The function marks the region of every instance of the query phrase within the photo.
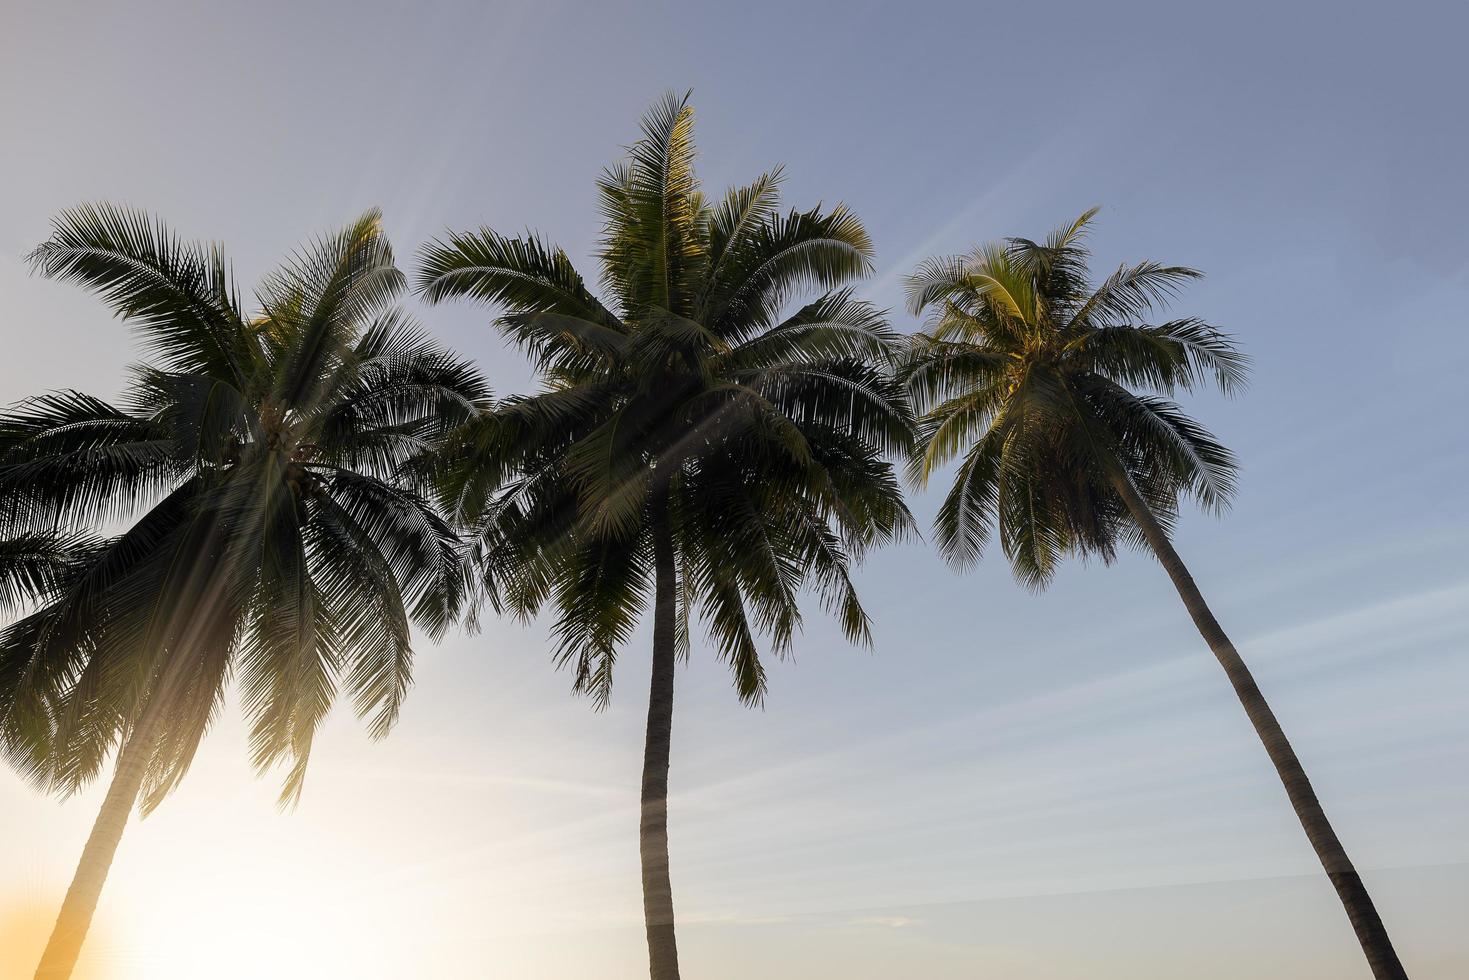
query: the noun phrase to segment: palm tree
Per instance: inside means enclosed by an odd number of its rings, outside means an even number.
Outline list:
[[[1210,383],[1231,394],[1245,382],[1247,360],[1228,336],[1197,318],[1145,322],[1199,272],[1147,262],[1121,267],[1098,286],[1088,280],[1086,236],[1095,208],[1039,243],[1019,238],[981,247],[968,256],[930,259],[909,279],[909,303],[915,315],[930,310],[932,333],[918,334],[904,374],[922,417],[909,476],[925,486],[936,469],[958,458],[956,477],[934,522],[940,552],[961,568],[977,560],[997,524],[1002,548],[1022,584],[1044,589],[1063,557],[1092,555],[1110,563],[1120,542],[1148,547],[1166,569],[1194,622],[1222,666],[1278,773],[1304,830],[1339,895],[1377,979],[1406,977],[1365,887],[1342,847],[1279,723],[1169,540],[1182,496],[1216,512],[1226,507],[1234,488],[1235,458],[1167,396]]]
[[[439,479],[451,515],[473,530],[481,584],[498,607],[528,618],[550,601],[555,607],[556,662],[574,670],[574,689],[607,703],[616,659],[652,594],[652,674],[641,793],[640,852],[651,977],[670,980],[679,976],[667,841],[667,792],[676,657],[688,644],[689,617],[696,606],[743,702],[760,703],[767,686],[755,636],[766,635],[776,655],[786,652],[801,621],[797,593],[809,583],[853,641],[869,641],[868,620],[849,577],[850,566],[869,546],[902,534],[911,524],[889,456],[909,446],[911,418],[889,364],[898,340],[879,312],[841,287],[870,270],[871,244],[856,217],[844,207],[778,213],[778,169],[708,204],[693,173],[692,110],[685,98],[670,96],[645,117],[642,136],[599,181],[605,226],[599,254],[604,302],[587,287],[564,253],[534,236],[507,238],[487,228],[427,246],[417,285],[428,301],[467,296],[502,308],[497,327],[535,361],[546,386],[537,394],[508,399],[462,432]],[[821,295],[789,311],[791,298],[807,287]]]
[[[0,743],[18,769],[48,790],[68,795],[96,776],[117,745],[113,778],[36,976],[70,976],[122,833],[136,804],[146,815],[179,783],[221,703],[228,678],[237,678],[251,726],[252,761],[261,770],[289,762],[281,803],[298,800],[315,730],[343,686],[375,737],[385,735],[397,717],[411,677],[410,623],[436,636],[451,622],[466,591],[461,543],[425,499],[395,481],[397,469],[446,429],[473,416],[487,393],[475,369],[438,347],[390,304],[404,284],[374,212],[298,253],[258,288],[259,316],[244,315],[220,248],[187,244],[143,214],[100,204],[65,212],[31,260],[43,274],[91,288],[141,335],[152,363],[135,369],[120,407],[72,390],[35,397],[0,415],[0,514],[8,612],[24,601],[30,609],[0,633]]]

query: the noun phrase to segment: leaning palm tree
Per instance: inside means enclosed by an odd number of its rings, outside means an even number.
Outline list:
[[[967,256],[928,260],[909,280],[909,302],[915,315],[930,311],[932,332],[917,335],[904,375],[922,415],[910,477],[925,486],[937,468],[958,459],[954,482],[935,519],[936,544],[951,562],[965,567],[979,558],[994,525],[1018,579],[1029,588],[1043,589],[1066,556],[1095,556],[1110,563],[1120,542],[1147,547],[1161,561],[1200,632],[1223,667],[1275,766],[1303,828],[1343,902],[1376,978],[1406,977],[1360,876],[1345,853],[1279,723],[1169,540],[1181,498],[1189,496],[1211,511],[1225,508],[1234,488],[1235,457],[1167,396],[1211,383],[1229,394],[1244,385],[1247,362],[1230,337],[1195,317],[1148,323],[1184,283],[1200,275],[1192,269],[1147,262],[1121,267],[1098,286],[1088,280],[1086,236],[1095,208],[1038,244],[1021,238],[982,247]]]
[[[417,284],[430,302],[466,296],[500,306],[499,328],[535,360],[546,386],[537,394],[511,398],[463,430],[438,478],[450,514],[473,531],[482,585],[498,607],[528,618],[550,601],[555,607],[556,662],[574,669],[574,689],[607,703],[615,658],[652,599],[652,675],[641,793],[640,852],[651,977],[670,980],[678,975],[667,839],[667,793],[676,656],[688,643],[689,617],[697,609],[744,702],[759,703],[767,684],[755,637],[764,634],[777,655],[789,649],[801,619],[797,594],[811,584],[852,640],[868,641],[868,621],[849,577],[850,565],[868,546],[901,534],[911,524],[889,456],[909,446],[911,418],[890,366],[897,339],[878,312],[841,287],[869,270],[871,249],[860,223],[845,207],[778,213],[779,170],[707,204],[693,173],[692,111],[686,101],[672,96],[649,113],[626,162],[607,171],[600,182],[605,228],[599,252],[603,301],[588,288],[563,252],[534,237],[506,238],[486,228],[430,245]],[[803,287],[821,294],[803,307],[787,309]]]
[[[377,737],[393,726],[411,678],[410,623],[436,635],[452,621],[466,592],[459,539],[425,499],[395,479],[402,464],[478,411],[486,393],[477,372],[433,343],[390,304],[404,284],[374,212],[302,251],[259,287],[259,315],[244,314],[220,249],[186,244],[145,215],[100,204],[65,212],[31,259],[43,274],[90,287],[142,335],[151,363],[135,369],[120,405],[69,390],[32,398],[0,415],[0,597],[13,621],[0,635],[0,744],[19,770],[48,790],[68,795],[97,776],[116,747],[112,781],[36,975],[52,979],[71,975],[119,840],[135,805],[147,814],[179,783],[219,708],[231,675],[239,681],[257,768],[287,763],[282,803],[298,799],[315,730],[342,686]]]

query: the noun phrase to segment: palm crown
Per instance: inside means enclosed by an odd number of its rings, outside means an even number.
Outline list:
[[[476,370],[436,346],[390,304],[404,284],[374,212],[304,250],[260,285],[258,316],[244,315],[220,249],[186,244],[140,213],[96,205],[65,213],[31,259],[41,272],[91,288],[137,329],[152,359],[135,370],[121,405],[69,390],[34,398],[0,416],[0,525],[8,540],[2,575],[33,607],[0,635],[0,737],[18,767],[49,787],[68,792],[93,777],[117,739],[141,734],[148,762],[144,808],[152,808],[178,782],[216,712],[232,673],[240,680],[257,767],[290,761],[282,800],[299,794],[314,731],[342,685],[378,736],[393,724],[411,677],[410,622],[436,635],[450,623],[465,592],[458,539],[423,498],[395,483],[395,472],[447,428],[470,417],[486,394]]]
[[[1115,481],[1125,477],[1166,528],[1185,494],[1214,510],[1226,505],[1234,488],[1235,461],[1231,453],[1166,396],[1212,382],[1228,394],[1244,384],[1246,360],[1226,335],[1195,317],[1149,323],[1146,318],[1198,272],[1152,262],[1124,265],[1097,286],[1088,281],[1086,236],[1095,208],[1039,243],[1020,238],[981,247],[966,256],[930,259],[909,279],[909,301],[914,314],[930,311],[930,331],[917,335],[904,373],[922,416],[909,476],[924,486],[935,470],[959,457],[956,476],[935,520],[936,542],[947,558],[963,566],[979,558],[994,525],[1019,580],[1034,588],[1046,585],[1063,557],[1072,554],[1112,560],[1118,543],[1141,540]]]
[[[606,700],[617,647],[627,639],[647,598],[659,535],[677,555],[679,643],[686,645],[689,611],[697,606],[745,701],[759,700],[766,683],[754,636],[765,633],[778,653],[786,649],[800,620],[797,591],[812,582],[851,638],[867,638],[868,622],[849,577],[849,561],[870,544],[899,534],[911,522],[886,455],[907,447],[911,421],[899,386],[885,366],[898,342],[878,311],[840,287],[869,271],[871,246],[859,222],[845,207],[778,213],[778,169],[710,204],[704,200],[693,172],[692,111],[685,100],[672,97],[649,114],[625,164],[606,171],[599,184],[605,223],[600,252],[603,301],[591,291],[563,253],[535,237],[505,238],[486,228],[427,247],[417,285],[431,302],[462,295],[501,305],[500,328],[535,360],[546,382],[541,393],[511,398],[464,430],[441,482],[450,511],[475,530],[486,589],[498,604],[526,616],[554,597],[559,662],[573,665],[576,688]],[[806,287],[821,294],[792,312],[787,303]]]

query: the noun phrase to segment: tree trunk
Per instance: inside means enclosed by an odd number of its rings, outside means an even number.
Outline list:
[[[162,698],[154,694],[120,752],[112,779],[35,975],[35,980],[68,980],[73,972],[123,832],[139,797],[146,772],[151,739]]]
[[[1376,980],[1407,980],[1407,976],[1365,886],[1331,826],[1301,764],[1249,670],[1211,612],[1194,581],[1151,510],[1124,474],[1113,473],[1113,484],[1175,586],[1195,624],[1224,669],[1280,777],[1302,827],[1339,896]]]
[[[652,980],[679,980],[679,974],[670,876],[667,829],[667,799],[676,657],[675,603],[677,586],[673,543],[667,510],[667,489],[656,490],[653,517],[655,576],[652,670],[641,793],[640,851],[646,932]]]

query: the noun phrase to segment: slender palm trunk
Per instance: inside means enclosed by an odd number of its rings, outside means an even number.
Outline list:
[[[640,849],[645,922],[652,980],[680,980],[669,864],[667,825],[667,800],[676,656],[675,604],[677,587],[673,541],[667,513],[667,488],[655,492],[653,523],[655,575],[652,670],[641,793]]]
[[[151,698],[119,754],[112,779],[35,975],[35,980],[68,980],[72,975],[122,835],[141,791],[147,767],[148,751],[162,698],[156,696]]]
[[[1197,586],[1149,507],[1124,474],[1113,473],[1113,484],[1174,584],[1194,622],[1224,670],[1277,771],[1306,834],[1338,894],[1376,980],[1407,980],[1407,976],[1368,892],[1333,829],[1296,754],[1247,667],[1207,605]]]

